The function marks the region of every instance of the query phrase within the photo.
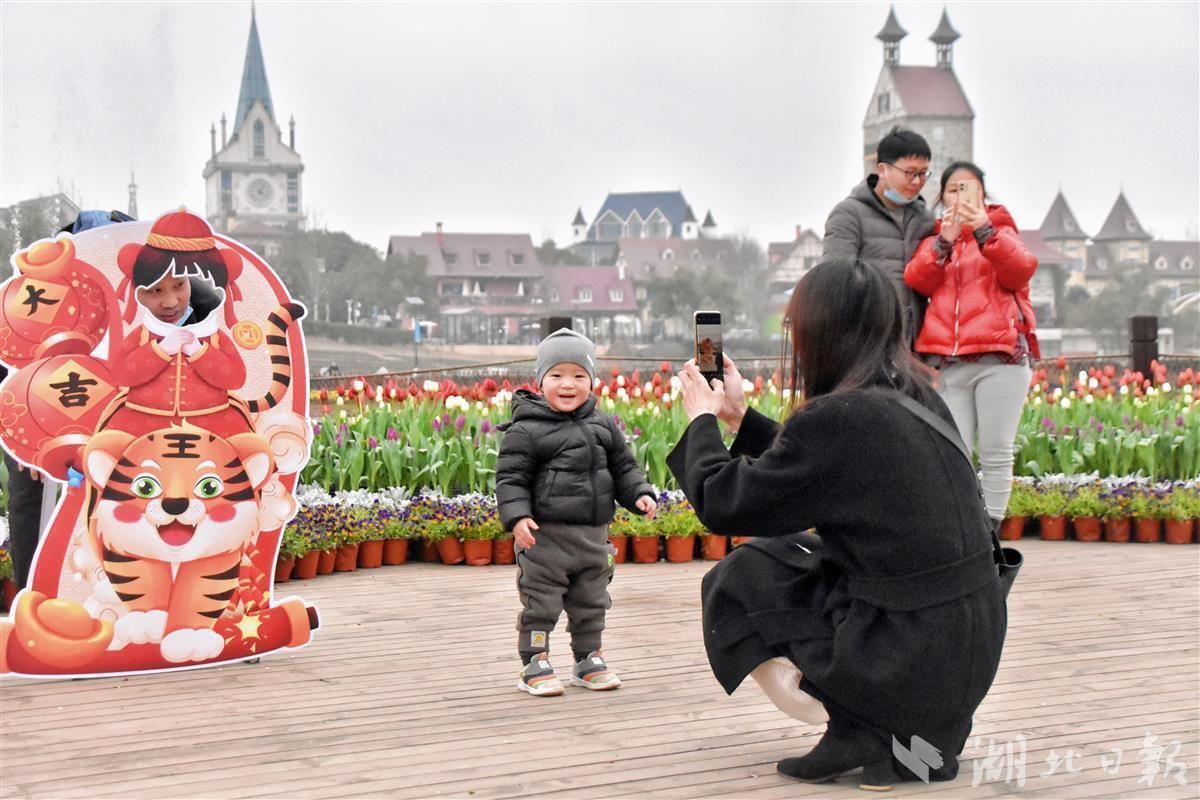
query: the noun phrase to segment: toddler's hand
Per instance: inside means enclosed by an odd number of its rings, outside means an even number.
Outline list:
[[[520,520],[514,527],[513,531],[515,543],[524,549],[532,548],[536,542],[535,538],[532,534],[532,531],[538,530],[539,526],[532,518],[527,517]]]
[[[655,515],[657,507],[655,500],[648,496],[644,495],[636,499],[635,507],[645,515],[647,519],[653,519]]]

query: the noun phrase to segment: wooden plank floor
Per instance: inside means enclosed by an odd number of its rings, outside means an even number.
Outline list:
[[[515,690],[514,620],[517,609],[513,567],[472,568],[417,564],[335,575],[279,587],[318,605],[324,624],[313,644],[295,655],[265,656],[261,662],[170,675],[86,680],[5,680],[0,686],[0,798],[427,798],[722,798],[864,797],[852,775],[823,786],[805,786],[776,775],[775,760],[808,751],[821,732],[777,713],[751,682],[727,698],[707,670],[699,628],[699,582],[710,563],[623,565],[616,574],[605,649],[626,684],[617,692],[593,693],[571,688],[559,698],[532,698]],[[1010,602],[1010,631],[998,679],[976,717],[975,734],[956,782],[900,784],[892,796],[969,797],[1200,797],[1200,687],[1198,683],[1200,546],[1025,541],[1026,564]],[[568,669],[567,638],[560,627],[552,641],[560,674]]]

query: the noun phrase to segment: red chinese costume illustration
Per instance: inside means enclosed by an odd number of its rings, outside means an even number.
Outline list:
[[[0,441],[18,460],[68,485],[41,542],[28,587],[17,596],[11,616],[0,620],[0,672],[36,676],[124,673],[221,663],[304,645],[318,625],[316,610],[297,598],[274,602],[270,581],[283,527],[296,511],[295,476],[308,458],[306,366],[298,322],[304,312],[258,255],[231,240],[215,235],[204,220],[182,209],[162,216],[152,224],[129,222],[38,242],[12,258],[18,274],[0,287],[0,358],[12,371],[0,388]]]

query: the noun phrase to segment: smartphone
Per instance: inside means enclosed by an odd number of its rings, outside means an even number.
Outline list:
[[[958,184],[958,203],[962,203],[964,200],[975,208],[982,208],[981,199],[979,195],[980,184],[976,181],[960,181]]]
[[[720,311],[695,311],[694,316],[695,344],[695,360],[699,369],[710,385],[714,379],[723,379],[723,354]]]

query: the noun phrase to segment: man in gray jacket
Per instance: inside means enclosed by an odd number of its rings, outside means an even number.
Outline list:
[[[827,219],[823,244],[823,260],[860,260],[880,268],[893,282],[905,308],[906,335],[911,345],[923,320],[925,300],[906,286],[903,277],[905,267],[923,238],[932,232],[932,221],[919,194],[930,174],[931,151],[925,138],[913,131],[896,127],[878,143],[876,171],[854,188],[848,197],[837,204]]]

